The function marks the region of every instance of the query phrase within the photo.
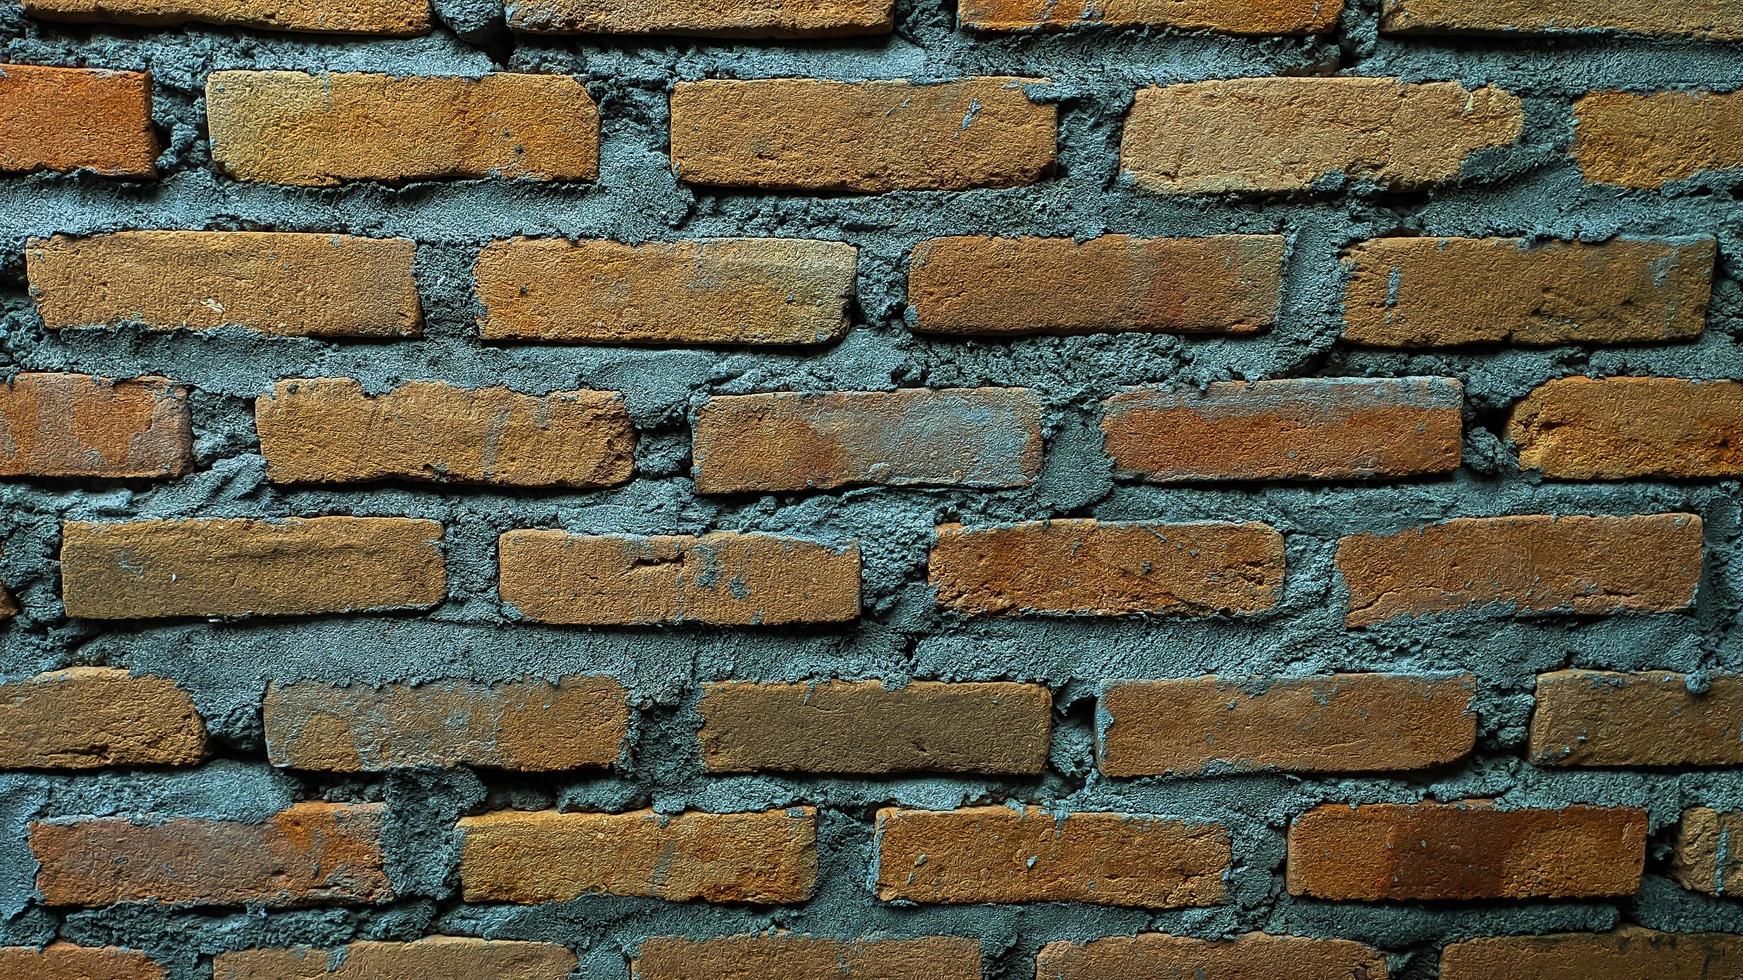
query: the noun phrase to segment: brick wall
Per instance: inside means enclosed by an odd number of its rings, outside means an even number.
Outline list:
[[[1743,978],[1743,4],[1606,0],[708,0],[0,0],[0,977],[141,979],[919,980]]]

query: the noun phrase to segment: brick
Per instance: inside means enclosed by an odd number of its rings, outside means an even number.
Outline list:
[[[1698,694],[1691,690],[1694,680],[1684,675],[1666,672],[1620,673],[1605,671],[1565,670],[1538,676],[1529,748],[1534,764],[1549,766],[1743,766],[1743,676],[1714,677]]]
[[[0,387],[0,477],[89,478],[145,478],[181,476],[193,466],[191,423],[186,388],[160,377],[114,380],[69,373],[21,373]]]
[[[396,36],[412,36],[426,33],[430,27],[429,5],[421,0],[194,0],[22,0],[25,13],[40,19],[84,23],[112,23],[163,27],[199,23],[277,31]]]
[[[1502,976],[1514,980],[1712,980],[1743,975],[1743,937],[1711,933],[1663,933],[1625,924],[1612,933],[1485,938],[1451,944],[1442,951],[1441,980],[1491,980]]]
[[[1577,806],[1555,809],[1497,810],[1487,803],[1323,805],[1295,818],[1287,837],[1287,881],[1291,895],[1346,901],[1453,900],[1617,897],[1635,894],[1642,880],[1648,819],[1644,810]]]
[[[1461,461],[1463,388],[1458,380],[1445,378],[1362,379],[1331,378],[1213,383],[1205,387],[1146,388],[1123,392],[1102,403],[1105,445],[1119,473],[1159,483],[1217,480],[1338,480],[1442,474],[1457,470]]]
[[[415,767],[481,766],[520,771],[555,771],[612,765],[620,754],[630,715],[623,686],[609,677],[567,677],[554,684],[538,680],[490,685],[460,681],[342,686],[315,681],[271,685],[263,703],[263,722],[267,754],[274,765],[300,769],[346,772],[372,772]]]
[[[1032,102],[1023,88],[1040,80],[1008,77],[981,77],[936,84],[915,84],[904,81],[837,82],[812,79],[716,80],[676,83],[671,99],[671,155],[674,170],[684,182],[705,186],[819,193],[875,193],[896,190],[960,190],[979,187],[1012,187],[1035,183],[1053,169],[1056,145],[1056,109]]]
[[[1743,431],[1743,383],[1665,378],[1574,378],[1556,379],[1537,388],[1514,406],[1507,430],[1508,438],[1519,447],[1519,465],[1557,479],[1614,480],[1648,477],[1679,478],[1735,477],[1743,474],[1743,445],[1738,444],[1738,433]]]
[[[538,942],[504,941],[440,936],[405,942],[358,941],[336,950],[306,948],[240,950],[220,954],[214,959],[213,980],[408,980],[437,977],[446,980],[566,980],[577,965],[577,956],[562,945]]]
[[[1386,0],[1382,28],[1389,33],[1430,34],[1550,34],[1615,32],[1643,35],[1680,36],[1719,40],[1743,40],[1743,10],[1728,0],[1706,0],[1669,4],[1643,4],[1629,0],[1487,0],[1481,4],[1462,0]]]
[[[1366,626],[1396,618],[1502,607],[1515,614],[1565,613],[1601,615],[1679,610],[1692,605],[1702,570],[1702,520],[1686,513],[1619,517],[1527,515],[1453,520],[1393,534],[1360,534],[1341,539],[1336,560],[1349,593],[1348,626]]]
[[[612,392],[580,390],[533,396],[504,388],[462,389],[435,382],[413,382],[378,395],[367,394],[360,382],[342,377],[279,381],[273,393],[256,400],[256,425],[271,481],[278,483],[350,483],[392,479],[531,487],[600,488],[628,483],[634,471],[635,432],[621,396]]]
[[[167,678],[131,675],[127,670],[95,667],[76,667],[0,685],[0,768],[65,769],[83,770],[115,766],[194,765],[207,755],[206,728],[189,694]]]
[[[1061,29],[1080,26],[1168,27],[1183,30],[1205,30],[1238,34],[1306,34],[1332,31],[1342,11],[1343,0],[1153,0],[1091,0],[1075,5],[1063,5],[1047,0],[962,0],[958,11],[963,26],[981,31],[1008,31],[1042,29]]]
[[[395,893],[385,874],[381,835],[387,808],[382,804],[298,803],[260,824],[190,818],[135,822],[125,818],[87,819],[63,823],[32,823],[28,842],[40,866],[36,884],[47,906],[95,907],[127,902],[211,905],[252,905],[281,908],[334,904],[367,904],[391,900]]]
[[[1178,978],[1194,980],[1388,980],[1386,954],[1354,941],[1252,933],[1219,942],[1154,933],[1141,933],[1134,936],[1114,936],[1085,943],[1055,942],[1042,947],[1037,962],[1037,980],[1156,980]]]
[[[1249,334],[1271,326],[1278,312],[1286,241],[1282,236],[1141,239],[1123,235],[1106,235],[1082,241],[1066,238],[960,236],[925,240],[914,249],[908,280],[908,299],[914,331],[958,335],[1078,334],[1114,331]]]
[[[225,173],[239,180],[307,186],[334,186],[347,181],[398,182],[454,178],[521,178],[545,181],[591,181],[598,176],[599,111],[580,81],[570,76],[498,73],[475,79],[454,77],[402,77],[365,73],[306,74],[288,71],[219,71],[208,76],[206,101],[213,157]]]
[[[1711,239],[1677,242],[1618,239],[1600,243],[1562,242],[1535,244],[1516,239],[1393,238],[1365,242],[1351,249],[1345,263],[1351,275],[1345,298],[1345,342],[1392,348],[1447,347],[1474,344],[1556,345],[1570,343],[1660,342],[1694,338],[1704,330],[1717,248]]]
[[[704,764],[712,772],[788,771],[837,774],[881,774],[917,772],[1041,774],[1045,770],[1050,739],[1051,695],[1045,686],[1015,683],[949,683],[917,681],[895,690],[877,682],[834,681],[788,684],[734,682],[706,684],[699,708],[703,718],[700,739]]]
[[[1154,613],[1196,615],[1256,613],[1274,607],[1281,596],[1285,562],[1282,536],[1263,524],[1115,524],[1082,519],[1065,519],[977,529],[940,525],[929,563],[929,579],[942,605],[964,614],[1026,614],[1069,613],[1102,616]]]
[[[1059,813],[1038,807],[981,806],[949,811],[924,811],[888,808],[877,811],[876,893],[881,900],[923,903],[1010,903],[1063,901],[1154,909],[1217,905],[1226,900],[1223,877],[1231,858],[1230,834],[1222,825],[1119,813]]]
[[[433,521],[396,518],[321,517],[279,520],[229,519],[159,520],[109,524],[67,522],[62,526],[61,575],[67,616],[91,619],[137,619],[190,616],[294,615],[428,607],[440,603],[446,594],[441,525]]]
[[[150,76],[142,73],[92,69],[0,64],[0,173],[26,173],[43,170],[65,172],[85,169],[109,177],[156,177],[157,138],[152,125]]]
[[[523,903],[567,901],[589,894],[763,904],[804,902],[813,893],[817,872],[815,809],[797,809],[725,814],[690,812],[670,816],[643,811],[622,814],[537,812],[502,812],[464,818],[458,824],[463,840],[460,876],[465,901]]]
[[[485,312],[479,332],[483,340],[629,344],[819,344],[839,339],[849,327],[849,305],[855,293],[857,248],[839,242],[740,238],[631,245],[617,242],[519,239],[493,243],[482,251],[474,271]]]
[[[514,30],[531,33],[636,35],[669,34],[738,38],[821,38],[890,33],[894,23],[893,0],[818,0],[803,4],[784,3],[780,0],[710,0],[704,3],[622,2],[618,0],[514,0],[507,7],[508,24]]]
[[[1707,808],[1691,808],[1683,813],[1676,840],[1670,875],[1685,888],[1717,897],[1735,897],[1743,894],[1743,811],[1722,812]]]
[[[735,936],[704,940],[657,938],[646,940],[631,965],[631,980],[981,980],[981,945],[977,939],[958,937],[927,937],[912,939],[839,940],[781,934]]]
[[[83,947],[64,942],[55,942],[40,950],[30,947],[0,947],[0,975],[33,980],[165,980],[168,974],[164,967],[142,953],[115,947]]]
[[[1139,89],[1126,121],[1121,151],[1122,168],[1139,187],[1163,193],[1282,192],[1309,190],[1338,175],[1393,191],[1417,190],[1455,179],[1473,152],[1512,145],[1524,130],[1521,102],[1509,93],[1490,87],[1471,90],[1454,83],[1406,84],[1386,78],[1305,77],[1233,79]]]
[[[1188,775],[1263,770],[1336,773],[1402,771],[1450,764],[1466,757],[1474,747],[1478,721],[1471,704],[1476,682],[1470,677],[1440,678],[1385,674],[1344,674],[1296,680],[1244,681],[1213,677],[1115,683],[1105,689],[1100,700],[1100,770],[1115,777],[1170,774]]]
[[[1041,402],[1032,390],[1021,388],[961,388],[807,394],[785,392],[711,398],[695,413],[693,471],[698,493],[724,493],[821,490],[861,485],[912,486],[955,486],[990,489],[1024,486],[1038,477],[1042,461]]]
[[[81,238],[61,236],[29,241],[25,253],[30,292],[48,329],[137,324],[151,330],[206,330],[233,325],[270,335],[339,338],[392,338],[418,335],[421,331],[420,306],[413,275],[416,243],[403,239],[375,239],[341,235],[270,232],[131,231]]]
[[[731,626],[848,622],[858,618],[860,607],[860,556],[857,544],[844,547],[773,535],[721,532],[690,536],[573,535],[562,531],[514,530],[499,540],[501,599],[531,621],[576,625],[639,625],[696,623]]]
[[[1652,191],[1707,171],[1743,169],[1743,91],[1728,93],[1670,91],[1654,93],[1595,92],[1580,99],[1574,105],[1576,128],[1572,153],[1587,181]]]

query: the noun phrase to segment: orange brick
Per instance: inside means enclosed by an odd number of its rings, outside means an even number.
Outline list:
[[[562,531],[516,530],[499,539],[501,599],[528,620],[575,625],[637,625],[695,623],[732,626],[847,622],[858,618],[860,607],[860,555],[857,545],[842,547],[774,535],[721,532],[692,536],[573,535]]]
[[[46,906],[94,907],[126,902],[213,905],[256,905],[275,908],[383,902],[395,896],[385,872],[380,838],[387,808],[382,804],[301,803],[286,809],[261,824],[188,818],[143,823],[121,818],[31,824],[29,844],[40,867],[36,881]]]
[[[1612,933],[1486,938],[1455,943],[1443,949],[1440,977],[1444,980],[1592,980],[1714,980],[1743,975],[1743,938],[1732,935],[1691,933],[1670,934],[1624,924]]]
[[[222,0],[23,0],[24,12],[41,19],[87,23],[113,23],[153,26],[178,26],[191,22],[279,31],[414,36],[430,30],[430,8],[424,0]]]
[[[981,806],[949,811],[924,811],[888,808],[877,811],[876,893],[881,900],[923,903],[1009,903],[1063,901],[1154,909],[1217,905],[1225,900],[1223,876],[1231,859],[1230,833],[1222,825],[1119,813],[1058,813],[1038,807]]]
[[[967,335],[1070,334],[1114,331],[1248,334],[1271,326],[1278,310],[1286,242],[1282,236],[1227,236],[1204,238],[1140,239],[1122,235],[1107,235],[1079,242],[1069,238],[995,238],[971,235],[921,241],[913,253],[908,282],[908,300],[917,332]]]
[[[802,4],[785,3],[780,0],[711,0],[705,3],[622,2],[618,0],[516,0],[507,7],[509,25],[515,30],[529,33],[646,35],[670,34],[741,38],[817,38],[890,33],[894,22],[893,0],[815,0]]]
[[[1514,144],[1524,129],[1521,103],[1515,96],[1494,88],[1468,89],[1453,83],[1405,84],[1393,79],[1345,77],[1232,79],[1139,89],[1126,121],[1121,151],[1123,169],[1139,187],[1164,193],[1281,192],[1306,190],[1339,175],[1394,191],[1417,190],[1454,179],[1473,152]]]
[[[1533,763],[1548,766],[1743,766],[1743,676],[1714,677],[1700,693],[1691,692],[1692,678],[1670,672],[1618,673],[1605,671],[1565,670],[1539,676],[1529,743]]]
[[[1365,626],[1396,618],[1502,606],[1518,614],[1560,612],[1594,615],[1678,610],[1692,605],[1701,574],[1703,525],[1700,517],[1683,513],[1618,517],[1529,515],[1455,520],[1392,534],[1361,534],[1341,539],[1336,559],[1349,593],[1348,625]]]
[[[269,232],[137,231],[82,238],[58,237],[30,240],[25,251],[30,290],[45,324],[51,329],[139,324],[150,330],[205,330],[232,325],[272,335],[387,338],[419,335],[422,317],[413,274],[416,243],[403,239],[374,239],[340,235]]]
[[[21,373],[0,387],[0,477],[51,477],[143,478],[180,476],[193,466],[191,424],[186,389],[162,377],[114,381],[85,375],[58,373]]]
[[[394,479],[536,487],[598,488],[628,483],[634,469],[635,432],[621,396],[611,392],[584,390],[558,392],[541,397],[514,392],[506,388],[464,389],[433,382],[414,382],[378,395],[367,394],[359,382],[342,377],[280,381],[272,394],[256,400],[256,424],[270,479],[278,483],[347,483]]]
[[[986,31],[1007,31],[1037,29],[1061,29],[1079,26],[1145,26],[1244,34],[1303,34],[1328,32],[1334,28],[1343,6],[1343,0],[1176,0],[1091,0],[1075,5],[1064,5],[1048,0],[963,0],[958,11],[964,27]]]
[[[214,960],[212,980],[414,980],[419,977],[446,980],[566,980],[577,965],[576,954],[557,944],[438,936],[407,943],[369,941],[352,943],[337,950],[306,948],[241,950],[219,954]]]
[[[941,604],[964,614],[1072,613],[1105,616],[1150,613],[1198,615],[1259,612],[1275,606],[1281,594],[1285,562],[1282,536],[1263,524],[1112,524],[1079,518],[971,530],[955,525],[939,526],[929,565],[929,578]]]
[[[1386,32],[1426,34],[1545,34],[1613,32],[1644,35],[1681,36],[1720,40],[1743,40],[1743,10],[1728,0],[1691,0],[1682,3],[1644,4],[1626,0],[1485,0],[1479,4],[1470,0],[1386,0],[1382,27]]]
[[[1055,160],[1056,108],[1032,102],[1023,88],[1040,80],[1008,77],[981,77],[937,84],[916,84],[903,81],[837,82],[813,79],[719,80],[676,83],[671,99],[671,153],[674,170],[684,182],[708,186],[825,193],[936,190],[1021,186],[1034,183],[1050,172]]]
[[[520,771],[551,771],[610,766],[618,757],[628,729],[629,711],[622,685],[608,677],[567,677],[554,684],[536,680],[495,685],[456,681],[387,685],[379,688],[353,683],[345,687],[311,680],[270,686],[262,707],[267,754],[274,765],[322,771],[371,772],[411,767],[485,766]]]
[[[1116,936],[1079,944],[1058,941],[1042,947],[1037,962],[1037,980],[1162,980],[1167,977],[1196,980],[1388,980],[1387,956],[1372,948],[1353,941],[1251,933],[1220,942],[1153,933],[1141,933],[1134,936]]]
[[[523,903],[567,901],[589,894],[763,904],[801,903],[812,895],[817,872],[815,809],[723,814],[691,812],[669,816],[646,811],[621,814],[537,812],[499,812],[461,819],[458,827],[463,839],[460,879],[466,901]]]
[[[1021,388],[977,388],[969,389],[907,389],[885,392],[840,392],[810,395],[787,392],[711,398],[695,415],[693,469],[698,493],[721,493],[817,490],[863,485],[1005,488],[1027,485],[1039,475],[1042,457],[1041,402],[1033,391]]]
[[[1345,674],[1310,679],[1244,682],[1216,677],[1117,683],[1106,687],[1101,699],[1100,767],[1109,776],[1128,776],[1262,770],[1309,772],[1403,771],[1448,764],[1466,757],[1474,747],[1478,721],[1471,706],[1474,678],[1436,678],[1383,674]]]
[[[1576,130],[1572,152],[1587,181],[1651,190],[1710,171],[1743,168],[1743,91],[1728,93],[1670,91],[1646,94],[1595,92],[1575,102]]]
[[[62,526],[61,575],[67,615],[75,618],[126,619],[192,616],[292,615],[426,607],[440,603],[446,594],[441,525],[433,521],[396,518],[322,517],[271,521],[247,519],[168,520],[110,524],[67,522]]]
[[[145,954],[115,947],[83,947],[64,942],[55,942],[40,950],[29,947],[0,947],[0,975],[29,980],[166,980],[167,970]]]
[[[454,77],[406,77],[361,73],[316,75],[287,71],[220,71],[209,75],[206,100],[213,158],[226,173],[240,180],[324,187],[357,180],[394,182],[450,178],[519,178],[573,181],[594,180],[598,174],[599,111],[581,83],[571,76],[497,73],[475,79]]]
[[[158,142],[151,121],[151,77],[142,73],[89,69],[0,64],[0,173],[25,173],[42,170],[66,172],[87,169],[106,176],[155,177]]]
[[[1717,897],[1735,897],[1743,894],[1743,811],[1722,812],[1707,808],[1694,808],[1684,811],[1678,832],[1670,875],[1685,888]],[[1700,980],[1705,980],[1708,974],[1699,974]]]
[[[1572,378],[1557,379],[1540,386],[1515,405],[1508,427],[1508,438],[1520,447],[1519,465],[1558,479],[1611,480],[1647,477],[1694,478],[1743,476],[1743,449],[1735,435],[1743,429],[1743,383],[1665,378]]]
[[[839,242],[741,238],[631,245],[617,242],[519,239],[494,243],[483,250],[474,271],[485,312],[479,332],[482,339],[625,344],[815,344],[839,339],[849,327],[849,306],[855,291],[857,248]]]
[[[916,939],[838,940],[778,934],[736,936],[705,940],[654,938],[643,942],[640,953],[631,963],[631,980],[981,980],[981,946],[976,939],[956,937],[927,937]]]
[[[1212,480],[1334,480],[1440,474],[1457,470],[1461,460],[1463,386],[1456,380],[1439,378],[1369,379],[1331,378],[1213,383],[1203,388],[1147,388],[1124,392],[1103,402],[1105,445],[1119,472],[1160,483]]]
[[[135,677],[124,670],[95,667],[77,667],[0,685],[0,768],[91,769],[113,766],[197,764],[206,757],[206,731],[190,695],[168,679],[146,676]]]
[[[1561,809],[1498,810],[1484,803],[1325,805],[1298,816],[1288,831],[1287,878],[1291,895],[1357,901],[1514,899],[1615,897],[1635,894],[1641,884],[1648,822],[1645,810],[1572,806]]]
[[[703,718],[700,738],[705,766],[715,772],[789,771],[846,774],[933,772],[1040,774],[1045,770],[1050,739],[1051,695],[1045,686],[1014,683],[948,683],[917,681],[895,690],[876,682],[833,681],[790,684],[707,683],[699,708]]]

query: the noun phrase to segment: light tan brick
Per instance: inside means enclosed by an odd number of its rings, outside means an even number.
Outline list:
[[[1553,380],[1537,388],[1514,406],[1506,435],[1519,447],[1519,465],[1557,479],[1614,480],[1649,477],[1704,478],[1743,476],[1743,382],[1632,377],[1594,378],[1577,377]]]
[[[577,963],[577,956],[562,945],[538,942],[500,941],[438,936],[407,943],[368,941],[352,943],[337,950],[306,948],[240,950],[219,954],[213,961],[213,980],[415,980],[430,977],[442,980],[567,980]]]
[[[113,766],[193,765],[206,757],[206,728],[189,694],[167,678],[131,675],[127,670],[96,667],[76,667],[0,685],[0,768],[91,769]]]
[[[962,0],[958,13],[964,27],[986,31],[1061,29],[1079,26],[1140,26],[1213,31],[1240,34],[1306,34],[1332,31],[1343,9],[1343,0],[1090,0],[1074,5],[1042,0]]]
[[[1042,947],[1037,962],[1037,980],[1274,980],[1388,980],[1387,956],[1371,947],[1353,941],[1251,933],[1218,942],[1154,933],[1141,933],[1134,936],[1115,936],[1085,943],[1055,942]]]
[[[814,0],[799,5],[779,0],[688,0],[682,3],[642,0],[513,0],[508,6],[508,23],[514,30],[532,33],[640,35],[671,34],[739,38],[821,38],[890,33],[894,22],[894,0]]]
[[[0,173],[27,173],[42,170],[65,172],[87,169],[106,176],[154,178],[158,139],[152,125],[150,76],[142,73],[89,69],[8,64],[0,65]]]
[[[85,23],[111,23],[152,26],[178,26],[191,22],[277,31],[396,36],[414,36],[430,30],[430,9],[427,0],[22,0],[25,13],[41,19]]]
[[[25,980],[166,980],[167,973],[164,967],[143,953],[115,947],[83,947],[64,942],[55,942],[40,950],[30,947],[0,947],[0,975]]]
[[[981,944],[975,939],[960,937],[926,937],[915,939],[837,940],[785,934],[735,936],[704,940],[657,938],[646,940],[631,965],[631,980],[981,980]]]
[[[1743,894],[1743,811],[1719,811],[1698,806],[1685,811],[1678,829],[1670,875],[1685,888],[1717,897],[1736,897]]]
[[[1484,938],[1455,943],[1443,949],[1440,977],[1444,980],[1492,980],[1503,977],[1513,980],[1712,980],[1743,975],[1743,938],[1731,935],[1692,933],[1663,933],[1625,924],[1612,933]]]
[[[1674,3],[1639,3],[1631,0],[1385,0],[1383,30],[1393,33],[1434,34],[1492,34],[1503,35],[1619,32],[1631,34],[1694,37],[1715,40],[1743,40],[1743,9],[1730,0],[1684,0]]]
[[[1575,102],[1576,129],[1572,152],[1587,181],[1651,190],[1707,172],[1743,168],[1743,90],[1726,94],[1696,91],[1671,91],[1654,93],[1595,92]]]
[[[181,476],[193,466],[191,423],[186,388],[160,377],[113,380],[68,373],[20,373],[0,387],[0,477],[94,478],[148,478]]]
[[[1538,677],[1530,737],[1530,753],[1534,764],[1549,766],[1743,766],[1743,676],[1714,677],[1701,693],[1691,692],[1692,678],[1669,672],[1620,673],[1605,671],[1569,670],[1545,674]]]

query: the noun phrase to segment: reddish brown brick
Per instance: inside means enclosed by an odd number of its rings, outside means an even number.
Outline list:
[[[1722,812],[1707,808],[1692,808],[1683,813],[1675,845],[1674,859],[1670,871],[1672,877],[1685,888],[1717,897],[1735,897],[1743,894],[1743,811]]]
[[[694,476],[699,493],[798,491],[872,484],[899,486],[957,486],[993,489],[1026,485],[1038,476],[1042,458],[1041,403],[1034,391],[1020,388],[979,388],[971,389],[908,389],[886,392],[841,392],[815,395],[776,393],[711,398],[697,413],[694,426]]]
[[[1494,34],[1498,35],[1620,32],[1632,34],[1694,37],[1715,40],[1743,40],[1743,10],[1726,0],[1696,0],[1684,3],[1644,4],[1626,0],[1486,0],[1480,4],[1469,0],[1385,0],[1383,30],[1392,33],[1437,34]]]
[[[1531,515],[1454,520],[1393,534],[1361,534],[1341,539],[1336,561],[1349,592],[1348,625],[1365,626],[1396,618],[1503,606],[1519,614],[1563,612],[1591,615],[1678,610],[1691,605],[1701,576],[1703,526],[1700,517],[1686,513],[1620,517]]]
[[[1559,479],[1703,478],[1743,476],[1743,383],[1662,378],[1575,378],[1556,379],[1539,387],[1514,406],[1507,437],[1519,447],[1520,466]]]
[[[1241,980],[1388,980],[1387,956],[1370,947],[1353,941],[1251,933],[1220,942],[1153,933],[1141,933],[1134,936],[1115,936],[1080,944],[1059,941],[1042,947],[1037,962],[1037,980]]]
[[[132,675],[126,670],[96,667],[77,667],[0,685],[0,768],[91,769],[114,766],[199,764],[206,756],[206,728],[189,694],[167,678]]]
[[[143,478],[180,476],[193,466],[191,425],[186,389],[162,377],[147,377],[116,381],[79,374],[22,372],[0,387],[0,477],[51,477]]]
[[[8,63],[0,66],[0,173],[25,173],[43,170],[66,172],[87,169],[106,176],[155,177],[158,140],[152,126],[150,77],[142,73],[79,68],[43,67]]]
[[[962,0],[958,13],[964,27],[986,31],[1057,29],[1091,25],[1167,27],[1185,30],[1205,30],[1239,34],[1306,34],[1332,31],[1343,9],[1343,0],[1089,0],[1073,6],[1044,0]]]
[[[591,894],[765,904],[801,903],[812,894],[817,873],[816,812],[809,808],[726,814],[691,812],[669,816],[646,811],[621,814],[537,812],[502,812],[461,819],[458,827],[463,838],[460,878],[466,902],[532,903],[564,901]]]
[[[980,980],[982,975],[980,943],[976,939],[959,937],[927,937],[916,939],[837,940],[785,934],[736,936],[705,940],[658,938],[646,940],[631,965],[631,980]]]
[[[113,23],[153,26],[176,26],[191,23],[201,23],[279,31],[398,36],[414,36],[430,30],[430,9],[424,0],[208,0],[22,0],[25,12],[37,18],[84,23]]]
[[[429,977],[444,980],[566,980],[577,965],[577,956],[564,946],[538,942],[501,941],[439,936],[406,943],[369,941],[352,943],[338,950],[307,948],[241,950],[219,954],[213,961],[213,980],[412,980]]]
[[[1031,101],[1024,88],[1038,79],[979,77],[937,84],[916,84],[905,81],[836,82],[814,79],[716,80],[676,83],[671,99],[671,155],[674,170],[684,182],[709,186],[823,193],[947,190],[1030,185],[1051,171],[1055,157],[1056,109]]]
[[[929,578],[941,604],[964,614],[1024,614],[1069,613],[1104,616],[1152,613],[1197,615],[1255,613],[1274,607],[1281,596],[1285,562],[1282,535],[1263,524],[1112,524],[1079,518],[967,530],[958,525],[939,526],[929,565]]]
[[[1443,949],[1440,977],[1444,980],[1606,980],[1712,980],[1743,975],[1743,937],[1708,933],[1662,933],[1626,924],[1609,934],[1570,934],[1477,939],[1452,944]]]
[[[1710,171],[1743,168],[1743,90],[1726,94],[1692,91],[1671,91],[1654,93],[1595,92],[1575,102],[1576,130],[1572,152],[1587,181],[1651,190]]]
[[[1536,706],[1531,725],[1530,748],[1533,763],[1548,766],[1743,766],[1743,676],[1712,677],[1699,693],[1691,690],[1694,680],[1681,674],[1658,672],[1632,674],[1603,671],[1569,670],[1540,675],[1537,682]]]
[[[890,33],[894,20],[893,0],[815,0],[802,4],[785,3],[780,0],[709,0],[703,3],[664,3],[657,0],[517,0],[507,7],[509,24],[514,30],[532,33],[649,35],[672,34],[740,38],[818,38]]]
[[[1213,383],[1204,388],[1148,388],[1124,392],[1103,402],[1103,428],[1107,450],[1121,473],[1160,483],[1212,480],[1331,480],[1440,474],[1457,470],[1461,460],[1463,386],[1457,380],[1437,378],[1373,379],[1335,378]]]
[[[1324,805],[1298,816],[1288,831],[1287,878],[1291,895],[1357,901],[1516,899],[1615,897],[1635,894],[1643,873],[1648,818],[1644,810],[1572,806],[1561,809],[1500,810],[1482,802],[1451,804]]]
[[[283,907],[382,902],[395,897],[385,871],[380,837],[387,810],[384,804],[301,803],[260,824],[189,818],[140,823],[121,818],[31,824],[29,845],[40,866],[36,881],[46,906],[96,907],[126,902]]]
[[[40,950],[32,947],[0,947],[0,975],[26,980],[165,980],[167,973],[165,968],[145,954],[115,947],[83,947],[64,942],[55,942]]]

